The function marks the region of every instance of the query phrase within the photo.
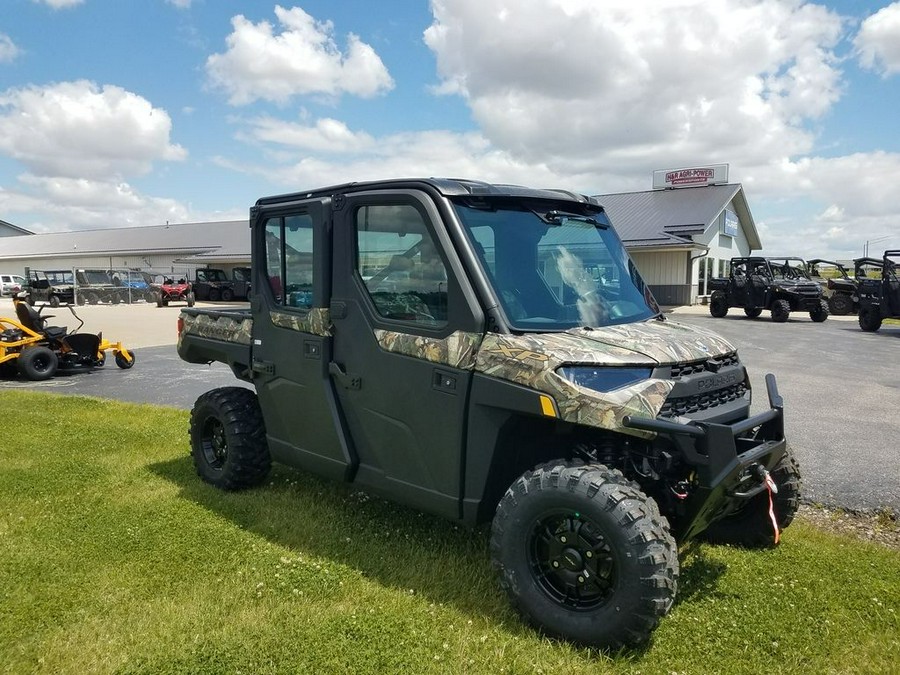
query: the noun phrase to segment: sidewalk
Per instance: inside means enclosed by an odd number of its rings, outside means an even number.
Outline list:
[[[111,342],[120,342],[127,348],[139,348],[164,345],[174,345],[177,339],[176,321],[183,303],[161,308],[152,303],[141,302],[133,304],[109,305],[105,304],[78,306],[72,308],[85,325],[78,332],[93,333],[102,332],[104,337]],[[34,308],[41,311],[42,316],[53,316],[48,325],[66,326],[70,331],[78,328],[79,322],[66,306],[53,308],[48,305],[39,305]],[[0,300],[0,317],[16,320],[15,310],[11,298],[3,297]]]

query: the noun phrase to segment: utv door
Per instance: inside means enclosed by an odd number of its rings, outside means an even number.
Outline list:
[[[389,493],[393,499],[452,518],[459,518],[463,466],[466,407],[476,349],[480,342],[484,320],[433,200],[424,192],[399,189],[389,195],[384,191],[348,195],[334,212],[334,247],[331,315],[334,325],[334,352],[331,371],[353,443],[360,459],[356,481]]]
[[[270,452],[276,460],[340,480],[350,480],[354,466],[350,448],[346,445],[328,368],[332,347],[331,329],[327,308],[330,248],[328,229],[329,200],[312,200],[257,209],[252,216],[252,254],[254,262],[254,292],[251,303],[254,318],[251,349],[254,380],[264,415]]]

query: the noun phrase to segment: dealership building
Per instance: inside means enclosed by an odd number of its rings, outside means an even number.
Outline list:
[[[761,249],[761,243],[741,184],[729,183],[727,164],[654,171],[652,187],[648,191],[596,195],[660,305],[696,304],[707,295],[707,279],[727,273],[728,260]],[[0,273],[23,274],[25,268],[51,270],[80,268],[119,269],[141,269],[149,272],[192,277],[197,268],[210,267],[223,268],[230,277],[231,269],[250,264],[250,238],[247,220],[33,234],[0,219]]]

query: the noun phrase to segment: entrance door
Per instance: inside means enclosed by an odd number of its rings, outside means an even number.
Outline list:
[[[351,447],[346,441],[328,368],[332,347],[331,328],[327,307],[330,279],[330,246],[327,235],[330,199],[301,202],[256,212],[253,224],[254,293],[251,301],[254,312],[252,355],[256,386],[264,414],[270,450],[274,459],[337,479],[351,479],[355,463]]]
[[[465,434],[465,414],[476,345],[480,342],[484,318],[477,308],[445,229],[435,226],[440,217],[430,197],[416,190],[399,190],[394,194],[349,195],[334,216],[333,293],[330,312],[334,325],[334,350],[331,372],[360,464],[356,480],[377,490],[390,491],[392,498],[452,518],[459,517]]]

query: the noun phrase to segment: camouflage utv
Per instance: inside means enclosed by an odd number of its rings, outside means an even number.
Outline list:
[[[223,362],[256,390],[230,386],[201,395],[191,412],[190,441],[199,477],[225,491],[263,485],[273,460],[352,484],[399,502],[468,524],[491,523],[490,551],[500,584],[523,617],[547,634],[612,649],[644,643],[674,602],[679,577],[678,544],[696,537],[750,547],[773,546],[798,509],[799,471],[784,438],[782,403],[772,375],[767,376],[768,407],[750,416],[750,380],[733,346],[712,332],[671,322],[663,315],[597,201],[576,194],[458,180],[416,179],[349,184],[259,200],[251,212],[253,294],[249,310],[181,310],[178,353],[191,363]]]

